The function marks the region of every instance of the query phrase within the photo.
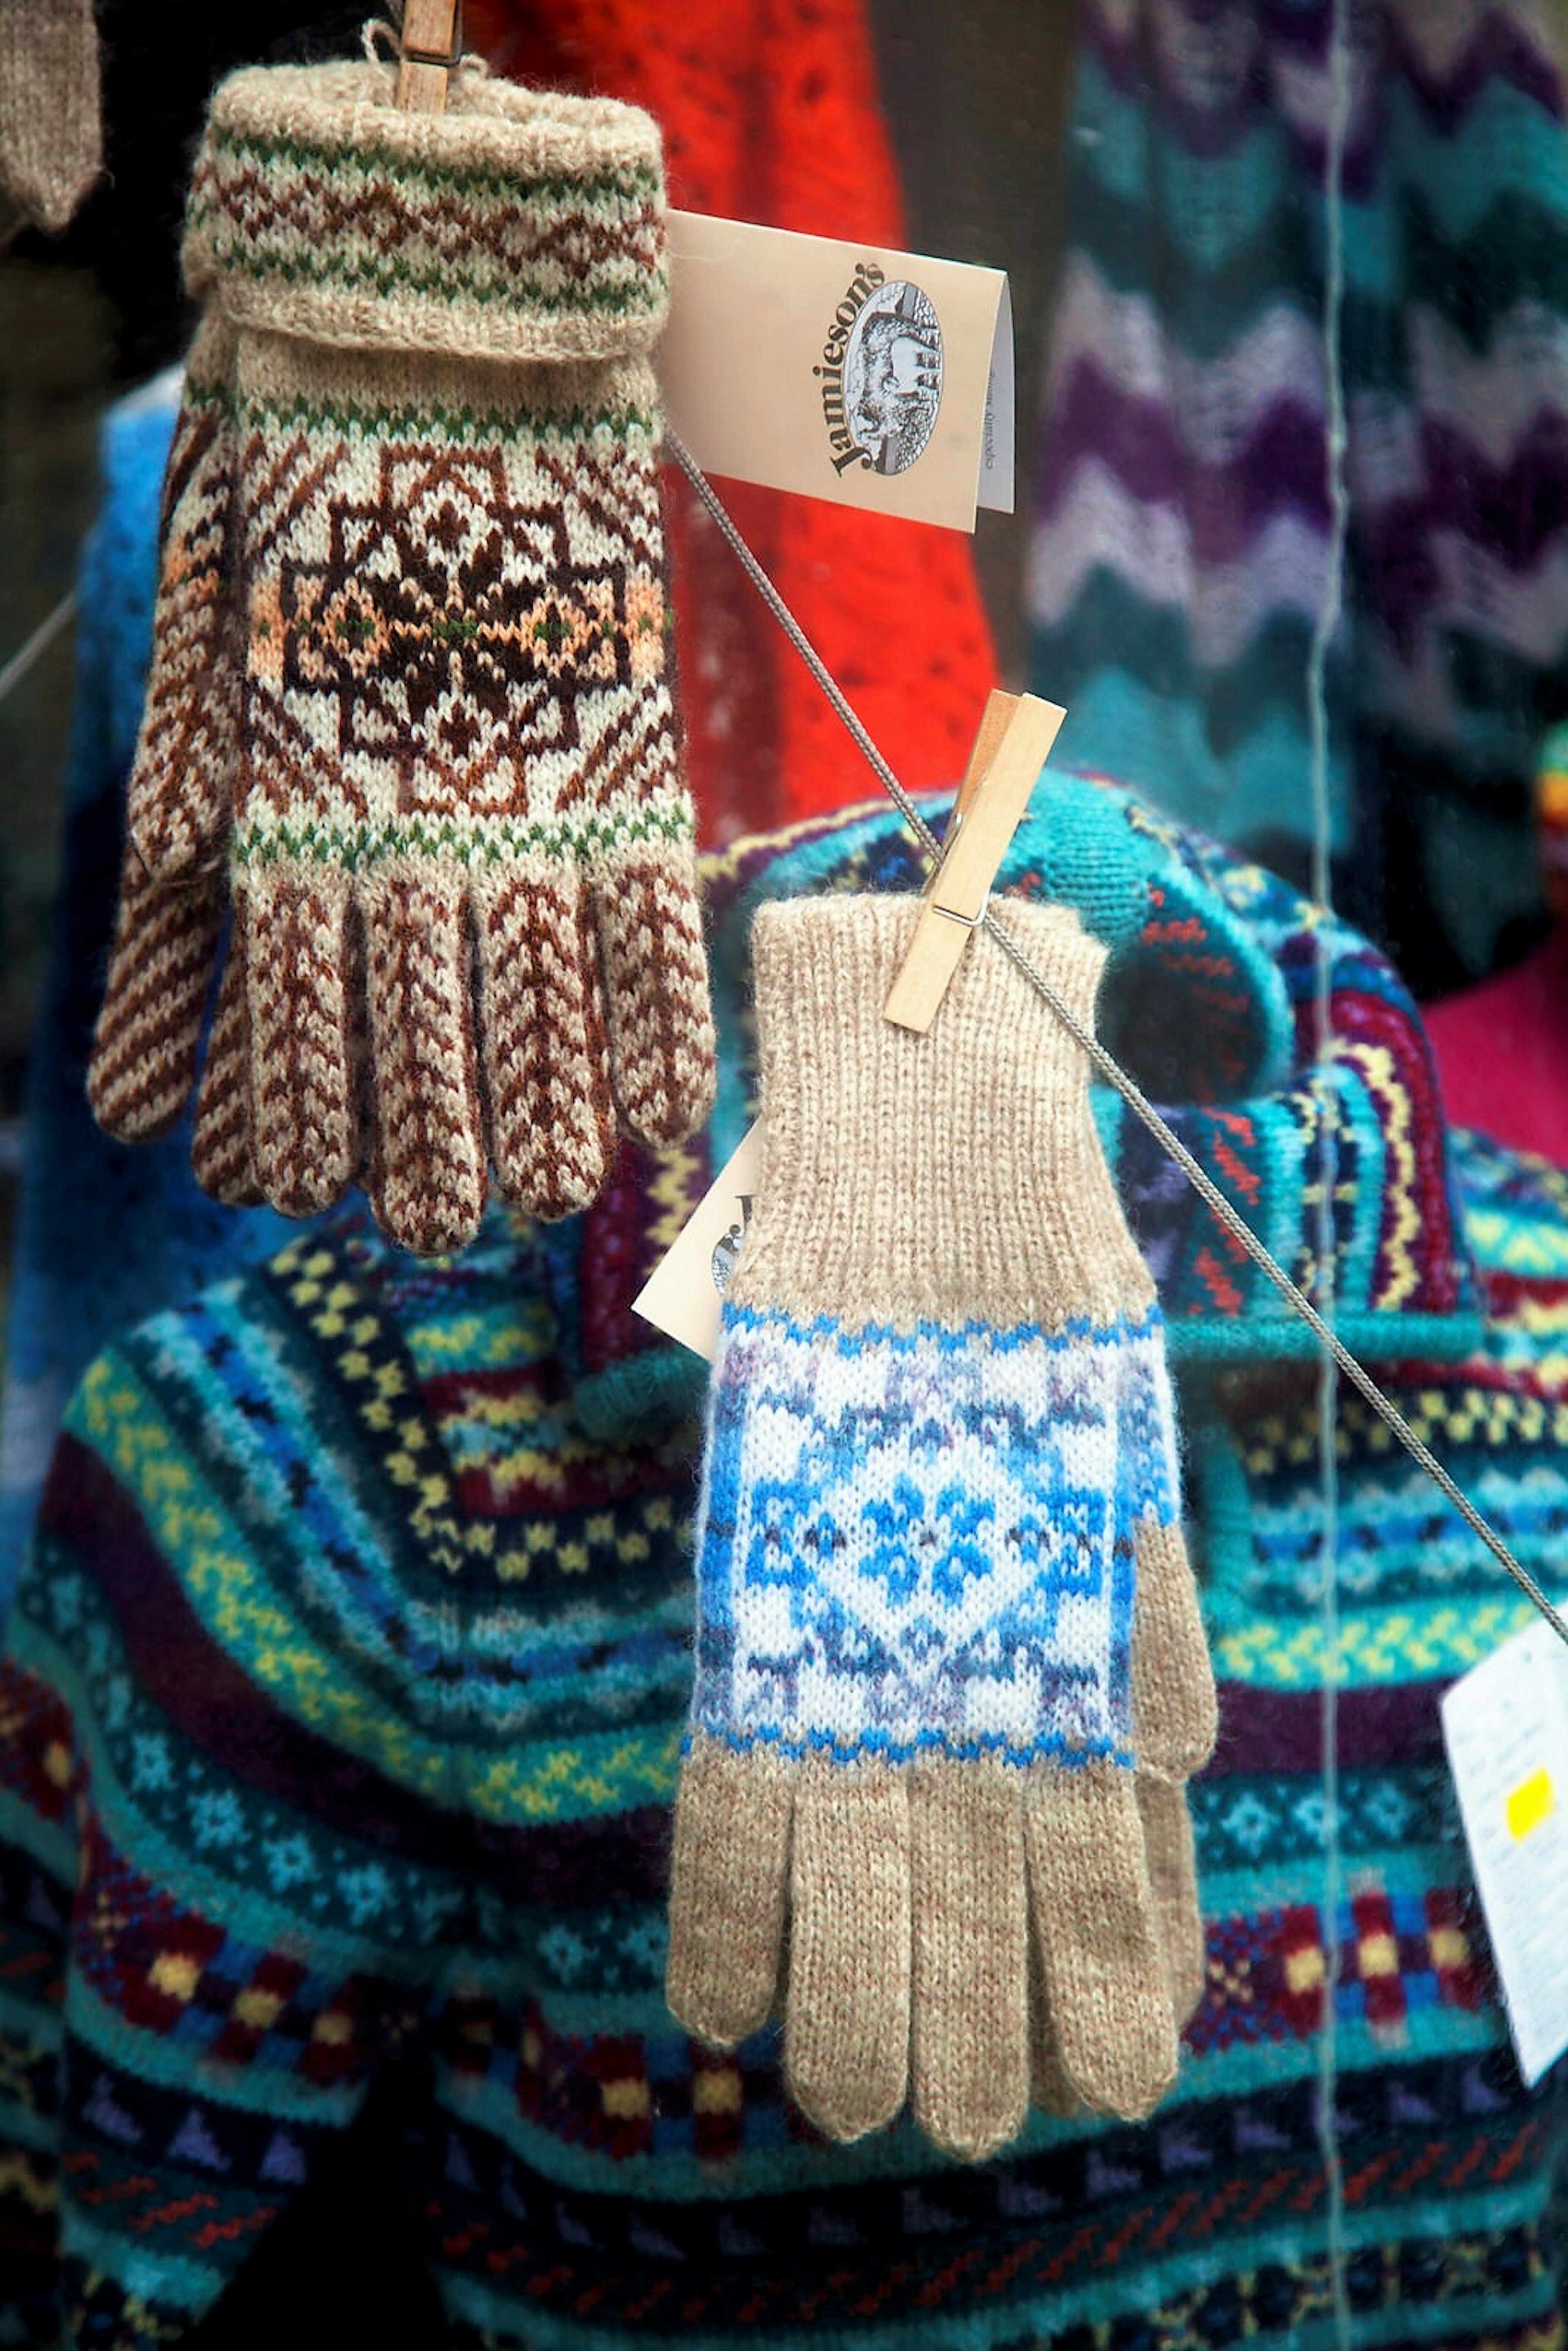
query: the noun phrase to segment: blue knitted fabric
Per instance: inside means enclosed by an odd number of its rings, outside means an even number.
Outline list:
[[[1191,1792],[1210,1969],[1174,2103],[1147,2127],[1037,2121],[1007,2159],[961,2178],[903,2126],[854,2148],[827,2148],[787,2103],[770,2034],[716,2059],[675,2029],[663,2001],[667,1816],[690,1694],[695,1426],[655,1415],[635,1433],[585,1426],[577,1367],[597,1284],[629,1295],[642,1249],[706,1180],[702,1155],[667,1155],[620,1186],[616,1247],[585,1217],[571,1280],[550,1287],[538,1238],[497,1215],[464,1259],[413,1265],[351,1215],[124,1337],[88,1370],[60,1437],[0,1676],[0,2280],[36,2335],[135,2347],[178,2342],[334,2147],[381,2068],[413,2043],[429,2052],[434,2095],[413,2148],[419,2228],[459,2346],[610,2351],[640,2339],[963,2350],[1162,2351],[1317,2340],[1328,2310],[1327,2227],[1314,2097],[1324,2014],[1336,2014],[1351,2339],[1555,2349],[1563,2341],[1548,2199],[1562,2132],[1556,2094],[1519,2091],[1443,1771],[1436,1702],[1445,1680],[1522,1620],[1522,1604],[1391,1455],[1381,1426],[1347,1416],[1342,1474],[1357,1510],[1342,1576],[1342,1907],[1324,1907],[1316,1382],[1255,1338],[1248,1386],[1174,1352],[1192,1521],[1222,1690],[1219,1751]],[[1268,1231],[1303,1228],[1303,1105],[1333,1087],[1363,1176],[1339,1235],[1345,1278],[1408,1411],[1484,1494],[1529,1565],[1550,1578],[1562,1557],[1568,1186],[1502,1155],[1449,1152],[1417,1022],[1386,966],[1336,930],[1333,1037],[1320,1050],[1312,1023],[1314,929],[1297,900],[1239,861],[1151,825],[1126,796],[1083,787],[1083,831],[1052,832],[1042,791],[1023,844],[1064,888],[1100,825],[1149,861],[1104,918],[1142,985],[1123,1001],[1123,1050],[1138,1045],[1137,998],[1180,1018],[1152,1028],[1186,1128]],[[914,875],[882,811],[712,860],[731,1129],[744,1118],[749,1053],[737,935],[756,897]],[[1203,1283],[1203,1238],[1178,1199],[1142,1176],[1122,1139],[1123,1195],[1157,1239],[1167,1327],[1245,1332],[1253,1299]]]
[[[117,895],[124,784],[136,738],[150,649],[160,492],[179,386],[169,375],[111,409],[102,428],[102,508],[83,549],[78,586],[78,676],[59,901],[43,1008],[32,1054],[26,1108],[25,1152],[6,1344],[0,1467],[0,1620],[15,1584],[60,1414],[77,1379],[108,1338],[232,1267],[263,1259],[279,1248],[291,1228],[268,1213],[234,1214],[201,1194],[191,1176],[189,1121],[159,1144],[132,1151],[105,1139],[88,1115],[85,1091],[87,1056],[99,1002]]]
[[[727,1304],[714,1395],[698,1557],[699,1636],[693,1724],[734,1747],[907,1761],[928,1747],[956,1757],[993,1753],[1014,1764],[1103,1755],[1132,1766],[1128,1674],[1137,1532],[1144,1519],[1171,1523],[1179,1481],[1160,1319],[1040,1330],[846,1328]]]
[[[1322,1293],[1313,1188],[1326,1152],[1333,1169],[1335,1315],[1345,1341],[1368,1359],[1462,1353],[1479,1335],[1479,1296],[1459,1223],[1433,1058],[1409,993],[1390,964],[1356,932],[1238,853],[1154,815],[1143,800],[1107,781],[1047,769],[1000,870],[1000,889],[1071,904],[1111,951],[1097,1012],[1102,1038],[1132,1071],[1201,1165],[1309,1294]],[[720,1063],[718,1100],[706,1141],[625,1163],[601,1202],[546,1245],[546,1271],[587,1422],[606,1432],[648,1404],[697,1401],[701,1365],[629,1312],[629,1301],[751,1122],[757,1096],[747,939],[758,906],[800,893],[918,888],[923,862],[894,811],[880,803],[711,856],[706,868]],[[1091,1092],[1097,1123],[1130,1223],[1156,1280],[1173,1359],[1224,1362],[1310,1356],[1315,1343],[1261,1272],[1223,1231],[1125,1104],[1102,1086]],[[1327,960],[1329,1038],[1319,1039],[1319,953]],[[947,803],[932,799],[925,810],[940,831]]]
[[[1525,2095],[1511,2063],[1443,1762],[1437,1704],[1446,1680],[1524,1619],[1525,1605],[1361,1417],[1345,1420],[1341,1465],[1357,1510],[1341,1557],[1341,1905],[1327,1909],[1320,1740],[1322,1533],[1314,1389],[1218,1397],[1252,1540],[1220,1554],[1201,1487],[1192,1525],[1221,1684],[1217,1760],[1191,1790],[1208,1967],[1174,2099],[1145,2126],[1037,2118],[1004,2160],[960,2172],[901,2126],[850,2148],[826,2147],[787,2102],[772,2033],[716,2058],[674,2028],[663,2002],[667,1813],[689,1688],[695,1429],[635,1441],[589,1438],[577,1422],[530,1238],[495,1219],[465,1259],[411,1267],[354,1215],[127,1337],[92,1365],[68,1416],[0,1673],[0,2310],[15,2338],[141,2351],[179,2343],[335,2148],[380,2070],[413,2048],[429,2060],[430,2101],[409,2148],[414,2233],[439,2284],[454,2351],[622,2351],[632,2344],[883,2351],[1194,2351],[1330,2345],[1333,2300],[1316,2077],[1331,2005],[1339,2056],[1332,2124],[1343,2165],[1343,2272],[1351,2343],[1559,2351],[1565,2339],[1551,2190],[1566,2140],[1561,2085]],[[1467,1146],[1458,1162],[1494,1318],[1469,1361],[1408,1365],[1396,1394],[1474,1477],[1537,1573],[1560,1568],[1568,1452],[1568,1178]]]
[[[1003,867],[1003,887],[1064,899],[1113,950],[1101,1025],[1207,1167],[1298,1276],[1311,1281],[1313,1238],[1301,1172],[1325,1117],[1333,1131],[1342,1217],[1335,1296],[1348,1338],[1364,1351],[1452,1351],[1474,1330],[1474,1295],[1458,1240],[1429,1054],[1397,976],[1344,925],[1328,925],[1337,1052],[1320,1068],[1312,1034],[1319,916],[1284,885],[1194,833],[1158,822],[1138,799],[1052,764]],[[83,558],[80,684],[60,916],[31,1080],[0,1465],[0,1614],[14,1583],[57,1418],[73,1382],[108,1336],[229,1267],[264,1259],[291,1229],[265,1211],[227,1212],[207,1200],[189,1177],[189,1129],[134,1152],[106,1142],[87,1116],[82,1081],[114,913],[124,775],[134,743],[150,640],[158,495],[176,393],[171,378],[113,411],[104,429],[104,509]],[[548,1244],[549,1279],[564,1297],[621,1262],[617,1228],[627,1197],[658,1199],[665,1246],[671,1201],[694,1198],[747,1123],[753,1089],[747,1041],[746,932],[756,904],[804,890],[919,886],[922,863],[892,812],[883,806],[800,825],[780,841],[744,845],[708,862],[724,1079],[708,1143],[627,1184]],[[1134,1224],[1159,1281],[1174,1353],[1301,1353],[1310,1343],[1116,1103],[1097,1104],[1103,1134]],[[689,1358],[655,1350],[646,1325],[628,1339],[624,1302],[586,1348],[576,1307],[564,1312],[562,1345],[575,1369],[594,1374],[605,1428],[694,1395]],[[645,1253],[653,1220],[643,1219],[631,1246]]]

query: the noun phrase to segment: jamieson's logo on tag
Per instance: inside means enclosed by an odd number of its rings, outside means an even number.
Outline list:
[[[716,1354],[720,1331],[722,1301],[744,1241],[760,1177],[761,1121],[751,1126],[634,1301],[634,1311],[711,1362]]]
[[[749,1194],[738,1195],[739,1214],[732,1221],[712,1251],[710,1265],[715,1290],[722,1296],[727,1290],[751,1217],[754,1197]]]
[[[667,216],[672,271],[672,311],[656,359],[667,418],[698,465],[713,474],[893,516],[973,529],[977,504],[1011,511],[1013,470],[1012,325],[1006,277],[996,271],[868,246],[794,235],[718,218],[673,212]]]
[[[936,308],[924,290],[908,279],[887,280],[878,263],[862,260],[835,311],[824,340],[821,360],[811,371],[820,382],[822,413],[836,475],[853,465],[884,475],[903,475],[925,452],[936,424],[943,390],[943,340]]]

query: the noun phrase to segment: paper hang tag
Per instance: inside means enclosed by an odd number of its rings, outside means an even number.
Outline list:
[[[1548,1624],[1537,1622],[1518,1634],[1450,1687],[1440,1702],[1444,1737],[1523,2081],[1531,2086],[1568,2045],[1568,1971],[1562,1960],[1568,1930],[1568,1651]]]
[[[673,303],[656,361],[666,413],[695,461],[709,474],[972,532],[977,505],[1011,513],[1014,491],[1014,365],[1010,296],[1005,272],[674,211],[667,215]]]
[[[636,1313],[711,1362],[716,1354],[723,1293],[745,1234],[760,1176],[762,1121],[751,1126],[632,1303]]]

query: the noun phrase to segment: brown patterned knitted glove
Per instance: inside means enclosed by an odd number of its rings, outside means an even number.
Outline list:
[[[458,77],[444,117],[399,113],[388,67],[247,69],[218,91],[190,196],[184,254],[186,283],[207,302],[170,465],[152,674],[132,778],[121,915],[89,1082],[95,1114],[126,1140],[165,1132],[190,1097],[225,865],[235,925],[198,1123],[196,1171],[221,1196],[309,1214],[363,1180],[390,1234],[420,1251],[458,1247],[478,1222],[489,1160],[507,1197],[544,1216],[581,1207],[605,1179],[618,1125],[645,1142],[672,1142],[699,1124],[711,1101],[713,1043],[693,845],[669,674],[655,386],[648,355],[667,306],[658,132],[636,110]]]
[[[1201,1987],[1201,1936],[1183,1785],[1213,1745],[1216,1695],[1179,1519],[1175,1432],[1158,1307],[1094,1134],[1082,1051],[986,937],[971,946],[927,1039],[889,1026],[879,1012],[912,935],[918,902],[893,896],[799,901],[762,910],[753,930],[765,1161],[750,1228],[725,1299],[699,1521],[696,1682],[675,1811],[668,1988],[673,2010],[698,2038],[730,2046],[782,2008],[785,2069],[798,2103],[831,2136],[849,2140],[891,2119],[905,2101],[938,2146],[974,2159],[1008,2143],[1035,2100],[1142,2116],[1175,2080],[1178,2032]],[[1009,928],[1086,1024],[1103,956],[1069,909],[1009,903]]]

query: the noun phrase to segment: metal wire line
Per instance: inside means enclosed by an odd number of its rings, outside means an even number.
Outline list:
[[[0,703],[4,702],[15,688],[18,686],[42,656],[55,638],[73,616],[78,601],[73,590],[62,598],[0,670]]]
[[[1218,1223],[1243,1249],[1326,1351],[1349,1382],[1567,1646],[1568,1624],[1531,1574],[1290,1275],[1245,1221],[1130,1075],[1061,998],[988,904],[980,925],[1048,1005],[1103,1080],[1112,1086],[1176,1165]],[[668,423],[664,438],[700,501],[919,843],[935,863],[943,846],[884,758],[782,597],[739,531],[710,483]]]

